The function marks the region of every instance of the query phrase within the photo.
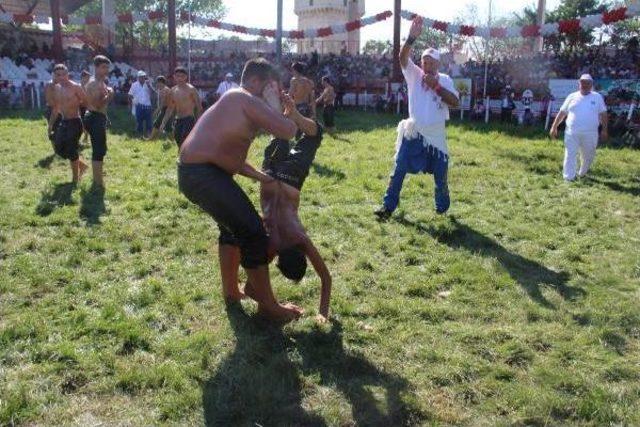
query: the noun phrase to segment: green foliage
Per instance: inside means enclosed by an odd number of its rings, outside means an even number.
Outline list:
[[[381,55],[385,53],[392,54],[393,50],[393,46],[390,40],[367,40],[362,50],[362,53],[368,55]]]
[[[305,318],[282,329],[258,319],[252,301],[226,308],[221,297],[216,243],[218,232],[212,221],[177,191],[175,142],[132,139],[134,124],[127,110],[112,110],[106,162],[106,193],[92,189],[89,175],[77,188],[69,185],[68,162],[52,157],[42,117],[4,113],[0,114],[0,425],[329,425],[333,426],[506,425],[640,425],[640,316],[638,312],[640,211],[639,150],[600,148],[590,178],[568,185],[561,180],[562,145],[535,129],[525,131],[504,125],[449,124],[451,213],[438,217],[433,208],[433,179],[429,176],[411,176],[406,180],[400,209],[388,223],[377,223],[371,214],[381,201],[392,163],[397,116],[340,111],[337,116],[338,135],[325,137],[301,196],[300,218],[328,264],[333,280],[332,325],[315,325],[320,283],[313,271],[295,286],[273,269],[271,275],[277,297],[305,307]],[[250,149],[250,161],[257,166],[268,138],[262,135]],[[243,178],[236,178],[256,204],[259,186]]]

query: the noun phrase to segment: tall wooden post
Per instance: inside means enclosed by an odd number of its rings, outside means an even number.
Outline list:
[[[539,0],[538,3],[537,15],[537,19],[536,24],[540,26],[545,25],[545,16],[546,0]],[[535,46],[535,51],[540,53],[543,49],[544,45],[544,40],[543,36],[536,37]]]
[[[52,49],[52,53],[54,58],[56,62],[62,62],[64,58],[63,58],[62,35],[61,23],[60,4],[60,0],[50,0],[50,4],[52,21],[53,34]]]
[[[177,65],[177,53],[176,30],[176,11],[175,0],[168,0],[168,33],[169,41],[168,39],[169,57],[169,74],[172,75]]]
[[[398,82],[402,81],[399,59],[400,47],[400,43],[401,15],[400,17],[401,9],[401,0],[394,0],[394,31],[393,54],[393,81]]]
[[[277,0],[277,17],[276,40],[276,54],[278,65],[282,64],[282,37],[283,15],[283,0]]]

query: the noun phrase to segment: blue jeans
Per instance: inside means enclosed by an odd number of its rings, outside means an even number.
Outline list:
[[[137,125],[136,129],[137,133],[143,136],[150,132],[152,125],[152,107],[146,105],[136,104],[135,113]]]
[[[450,208],[450,199],[447,182],[448,166],[448,155],[434,147],[429,145],[425,147],[423,143],[423,137],[419,135],[416,139],[403,139],[397,155],[394,169],[390,177],[389,185],[383,201],[385,208],[390,211],[394,211],[399,204],[400,194],[406,174],[428,173],[434,175],[435,191],[435,204],[437,213],[444,213]]]

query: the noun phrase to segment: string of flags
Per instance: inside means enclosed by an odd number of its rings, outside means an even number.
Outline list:
[[[378,14],[336,25],[312,29],[283,31],[282,38],[295,39],[318,38],[355,31],[363,27],[386,20],[394,14],[388,10]],[[166,19],[166,13],[162,11],[152,11],[148,12],[132,12],[114,15],[105,18],[103,23],[102,16],[89,16],[85,17],[73,16],[62,16],[61,22],[66,25],[94,25],[124,23],[145,22]],[[276,38],[276,29],[262,29],[233,24],[190,14],[186,11],[180,11],[179,19],[185,23],[190,21],[197,25],[243,34]],[[0,22],[22,24],[46,24],[50,21],[48,16],[4,13],[0,13]]]
[[[582,30],[588,30],[605,25],[611,24],[633,18],[640,15],[640,2],[632,4],[627,7],[621,7],[598,14],[541,25],[535,25],[504,27],[478,27],[467,25],[460,25],[423,17],[425,27],[435,29],[452,35],[477,36],[485,38],[504,38],[549,36],[561,34],[572,34]],[[405,10],[401,10],[401,17],[407,20],[413,20],[418,14]]]

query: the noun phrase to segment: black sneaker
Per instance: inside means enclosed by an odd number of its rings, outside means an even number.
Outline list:
[[[377,210],[373,213],[378,217],[378,220],[382,221],[386,221],[391,217],[392,213],[392,211],[388,210],[386,207],[382,206]]]

